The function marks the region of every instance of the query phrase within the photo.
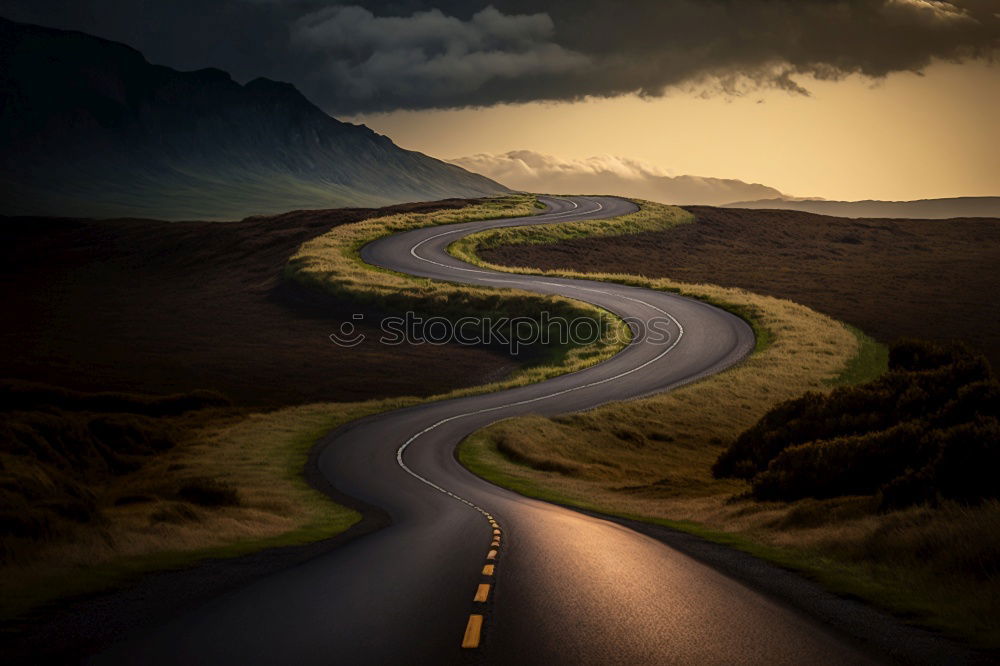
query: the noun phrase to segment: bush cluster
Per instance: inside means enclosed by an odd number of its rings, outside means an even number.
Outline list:
[[[828,394],[811,393],[779,405],[737,438],[712,467],[714,476],[748,479],[756,499],[789,501],[806,497],[823,498],[852,495],[876,495],[884,509],[947,499],[970,503],[1000,496],[1000,486],[993,477],[1000,464],[1000,388],[985,358],[960,345],[944,345],[907,339],[890,348],[889,372],[871,383],[838,389]]]

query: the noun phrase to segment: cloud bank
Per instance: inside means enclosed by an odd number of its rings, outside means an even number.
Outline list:
[[[751,184],[738,180],[700,177],[687,175],[674,176],[665,170],[640,161],[614,156],[599,156],[582,159],[564,159],[531,151],[513,151],[503,154],[481,154],[449,160],[466,169],[489,177],[513,189],[537,192],[562,193],[575,193],[586,192],[636,197],[665,203],[687,205],[693,204],[720,205],[736,201],[776,198],[783,196],[777,189],[758,184]]]
[[[807,76],[830,80],[854,74],[877,78],[899,71],[920,71],[935,60],[958,62],[974,58],[994,59],[1000,50],[1000,13],[995,0],[635,0],[625,3],[591,0],[180,0],[152,3],[119,0],[6,0],[3,12],[10,18],[87,31],[134,45],[156,62],[182,68],[220,67],[245,80],[261,75],[290,81],[330,112],[341,113],[456,107],[629,94],[657,96],[677,87],[736,95],[767,86],[806,95]]]
[[[301,48],[320,54],[326,63],[319,76],[327,79],[338,92],[362,103],[405,105],[408,99],[424,99],[429,104],[446,104],[463,95],[474,94],[495,80],[512,80],[565,73],[583,69],[590,63],[586,56],[562,47],[552,41],[554,24],[547,14],[505,15],[490,5],[463,21],[434,9],[416,12],[408,17],[377,17],[370,11],[358,6],[339,6],[321,10],[298,19],[293,26],[293,42]]]

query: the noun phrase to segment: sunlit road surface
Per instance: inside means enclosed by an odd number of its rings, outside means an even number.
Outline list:
[[[557,414],[668,389],[729,367],[744,358],[753,347],[753,335],[744,321],[712,307],[670,294],[596,282],[509,275],[478,269],[448,256],[443,249],[463,234],[486,228],[614,216],[634,210],[634,204],[613,197],[547,198],[548,214],[519,220],[498,220],[418,230],[381,240],[363,249],[364,260],[394,270],[438,279],[556,293],[595,303],[616,313],[644,320],[667,313],[675,322],[671,345],[647,343],[642,330],[634,343],[612,359],[584,371],[513,390],[409,408],[355,422],[325,437],[319,468],[337,489],[387,511],[393,524],[306,563],[249,584],[164,625],[134,635],[97,658],[98,663],[171,664],[426,664],[445,663],[589,664],[859,664],[872,659],[834,631],[651,538],[610,522],[523,497],[478,479],[458,464],[452,452],[462,437],[491,422],[522,413]]]

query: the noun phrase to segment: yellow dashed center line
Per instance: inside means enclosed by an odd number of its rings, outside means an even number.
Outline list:
[[[484,615],[480,613],[470,614],[462,642],[462,648],[473,649],[480,646],[484,622]],[[480,509],[479,510],[487,519],[492,529],[492,539],[486,559],[491,562],[496,559],[500,545],[501,531],[499,524],[491,515]],[[479,583],[473,601],[477,603],[484,603],[488,601],[491,587],[491,583]],[[482,567],[481,575],[492,577],[495,573],[495,564],[489,563]]]
[[[469,618],[462,642],[462,648],[478,648],[480,641],[480,637],[483,621],[483,616],[479,614],[472,614]]]

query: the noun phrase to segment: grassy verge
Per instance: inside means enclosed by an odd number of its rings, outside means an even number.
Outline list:
[[[478,256],[478,251],[505,245],[532,244],[551,244],[582,237],[609,237],[665,230],[681,224],[694,222],[694,215],[679,207],[638,200],[640,208],[637,212],[612,218],[567,222],[529,227],[506,227],[484,231],[458,240],[449,247],[449,253],[471,263],[482,263]]]
[[[858,339],[858,352],[845,366],[840,374],[831,380],[831,387],[848,386],[860,384],[870,381],[885,372],[888,366],[888,350],[887,346],[876,341],[858,328],[847,325]]]
[[[559,242],[560,231],[518,228],[469,236],[451,246],[455,254],[473,263],[507,271],[616,281],[700,298],[741,315],[753,325],[759,341],[755,352],[743,365],[664,395],[599,408],[586,413],[547,418],[527,416],[499,422],[467,438],[459,448],[460,461],[479,476],[526,495],[614,515],[662,524],[744,550],[812,577],[833,591],[865,599],[909,619],[989,647],[1000,647],[996,581],[986,564],[998,550],[1000,507],[995,501],[971,508],[948,503],[937,509],[918,507],[883,513],[866,497],[760,503],[746,497],[747,483],[711,477],[710,467],[728,443],[776,404],[805,393],[869,381],[886,371],[887,349],[859,331],[795,303],[735,289],[616,274],[588,274],[570,270],[546,271],[491,265],[477,258],[478,249],[509,243]],[[595,233],[607,236],[606,226]],[[574,238],[586,231],[572,230]]]
[[[183,567],[207,558],[231,557],[269,547],[300,544],[340,534],[361,518],[356,512],[333,502],[307,484],[301,473],[310,450],[320,436],[340,424],[389,405],[340,405],[318,404],[241,417],[225,418],[196,430],[184,444],[157,457],[110,488],[100,523],[77,526],[54,540],[35,545],[30,557],[7,564],[0,588],[0,617],[15,618],[50,601],[119,585],[146,571]],[[193,475],[212,481],[214,487],[235,489],[236,497],[224,502],[187,500],[174,492],[174,478]]]

